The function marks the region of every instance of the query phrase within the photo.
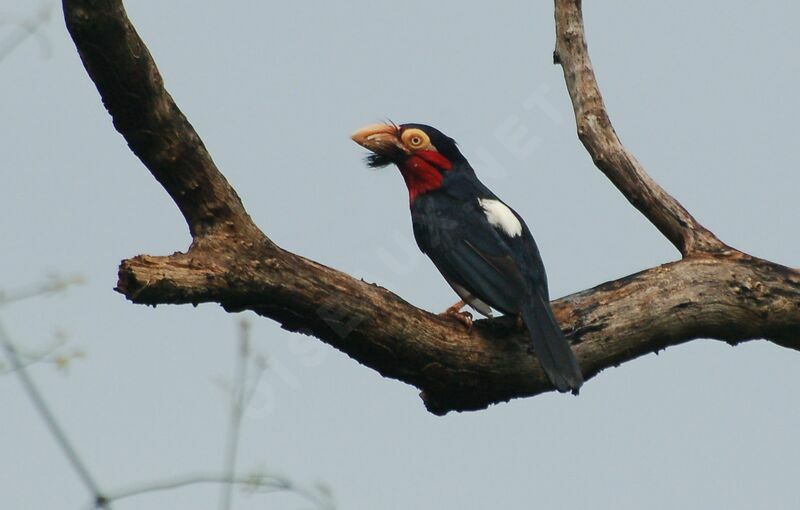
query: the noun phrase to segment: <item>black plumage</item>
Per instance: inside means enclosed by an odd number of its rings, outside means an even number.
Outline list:
[[[488,305],[502,313],[521,317],[530,334],[533,348],[550,380],[559,391],[577,393],[583,382],[580,367],[550,308],[546,274],[538,249],[529,229],[520,216],[504,203],[481,182],[452,139],[433,128],[420,124],[396,125],[397,134],[392,138],[391,128],[373,127],[382,137],[378,144],[368,129],[353,136],[355,140],[376,153],[372,167],[393,163],[398,165],[409,187],[413,230],[418,246],[431,260],[461,298],[482,313],[488,314]],[[429,137],[429,144],[417,151],[402,145],[401,137],[408,129],[421,130]]]
[[[413,231],[419,247],[433,262],[446,279],[468,290],[474,297],[505,314],[520,315],[530,333],[534,349],[550,379],[559,391],[578,391],[583,381],[577,362],[550,308],[546,274],[538,249],[530,231],[520,216],[509,207],[523,228],[520,235],[512,237],[490,224],[479,200],[500,200],[480,182],[471,170],[458,165],[444,175],[443,185],[438,189],[418,196],[411,205]]]

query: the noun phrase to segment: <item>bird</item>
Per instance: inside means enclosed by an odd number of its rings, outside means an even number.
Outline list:
[[[413,232],[418,246],[430,259],[461,300],[444,313],[458,316],[465,303],[486,317],[492,316],[492,309],[517,318],[518,323],[528,331],[534,352],[549,380],[559,392],[577,394],[584,380],[579,364],[550,307],[546,273],[538,248],[528,227],[519,215],[481,182],[453,139],[429,125],[415,123],[399,124],[387,122],[365,126],[351,135],[352,140],[369,151],[366,164],[374,169],[396,164],[408,190]]]

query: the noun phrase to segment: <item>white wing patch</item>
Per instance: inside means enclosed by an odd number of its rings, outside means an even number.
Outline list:
[[[513,238],[522,234],[522,225],[513,212],[504,204],[498,200],[494,199],[483,199],[479,198],[478,201],[484,212],[489,223],[493,226],[498,228],[508,236]]]
[[[490,306],[473,295],[463,287],[455,283],[448,279],[446,280],[463,301],[470,305],[470,306],[483,315],[487,317],[492,317],[492,310]]]

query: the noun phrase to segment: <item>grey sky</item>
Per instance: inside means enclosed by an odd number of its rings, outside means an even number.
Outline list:
[[[169,89],[262,229],[283,247],[387,287],[418,306],[440,312],[456,297],[412,241],[405,186],[395,170],[369,171],[348,135],[361,125],[383,119],[431,123],[456,139],[486,184],[524,216],[543,252],[553,296],[568,294],[676,258],[677,253],[595,169],[576,137],[560,68],[552,65],[553,3],[517,1],[466,6],[465,2],[202,2],[128,1],[129,14],[158,63]],[[700,340],[608,370],[586,384],[579,398],[550,394],[500,405],[481,412],[434,417],[426,412],[414,388],[382,377],[314,339],[286,333],[269,320],[252,317],[255,344],[272,364],[243,423],[240,469],[263,466],[309,484],[321,479],[333,488],[340,508],[406,508],[798,509],[799,354],[762,341],[738,346]],[[90,282],[66,294],[4,308],[1,315],[20,347],[45,346],[59,328],[88,354],[64,376],[47,364],[30,370],[97,478],[108,490],[139,481],[219,467],[227,417],[225,396],[214,381],[231,373],[237,318],[216,306],[147,308],[130,304],[113,290],[119,260],[141,253],[165,254],[188,247],[189,235],[177,209],[116,132],[76,54],[57,8],[42,31],[47,43],[31,38],[0,63],[3,185],[0,189],[3,274],[1,288],[13,288],[41,280],[49,272],[82,273]],[[800,12],[797,2],[681,2],[584,2],[590,52],[616,130],[652,176],[723,240],[750,253],[792,266],[799,265],[797,135],[800,36],[795,28]],[[0,377],[4,419],[0,439],[0,504],[5,508],[79,508],[88,498],[13,377]],[[115,509],[214,508],[216,487],[200,487],[119,502]],[[7,23],[33,14],[35,2],[7,1],[0,5],[0,42],[17,30]],[[235,508],[298,508],[298,500],[283,495],[237,496]],[[526,128],[527,148],[514,147],[497,134]]]

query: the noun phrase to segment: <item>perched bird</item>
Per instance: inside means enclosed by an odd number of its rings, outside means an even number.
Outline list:
[[[521,217],[503,202],[478,179],[474,171],[453,140],[436,129],[422,124],[377,124],[364,127],[351,135],[354,141],[372,152],[367,159],[368,165],[375,168],[396,164],[408,188],[414,236],[420,249],[427,255],[462,300],[445,313],[458,314],[465,302],[482,314],[490,317],[492,309],[521,318],[530,335],[534,350],[552,384],[560,391],[577,393],[583,382],[580,367],[551,310],[545,270],[532,235]]]

